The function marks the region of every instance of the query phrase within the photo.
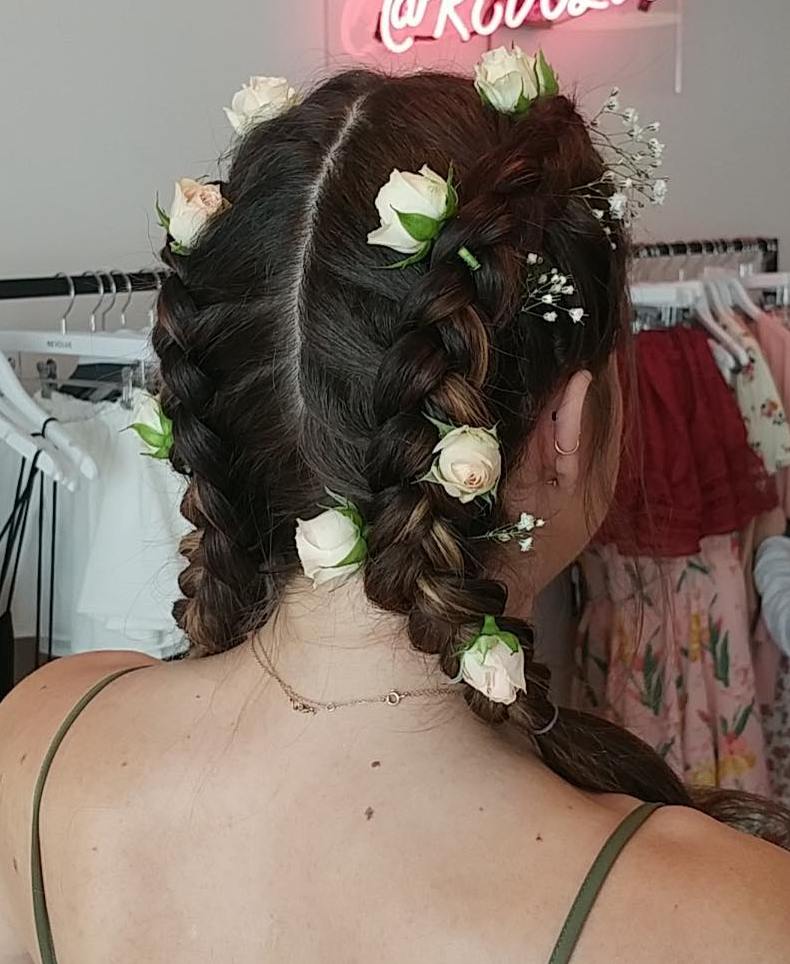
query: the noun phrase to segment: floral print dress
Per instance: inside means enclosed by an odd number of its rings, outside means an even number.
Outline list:
[[[680,776],[693,785],[736,788],[766,795],[769,791],[763,734],[752,663],[746,590],[738,536],[712,536],[703,540],[698,555],[664,560],[622,556],[613,545],[586,550],[580,561],[587,601],[579,627],[576,651],[577,668],[573,702],[580,708],[605,716],[632,731],[659,752]]]
[[[746,426],[750,444],[761,457],[769,473],[774,474],[779,470],[790,466],[790,431],[782,398],[768,362],[755,335],[739,320],[723,317],[719,319],[725,328],[742,343],[750,359],[750,363],[735,377],[734,384],[735,395]]]

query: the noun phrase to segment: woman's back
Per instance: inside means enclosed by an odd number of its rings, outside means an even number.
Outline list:
[[[315,717],[296,715],[244,647],[212,660],[144,668],[117,679],[86,708],[57,753],[41,810],[44,877],[58,964],[100,961],[187,964],[197,961],[427,962],[547,964],[570,906],[599,849],[637,802],[620,796],[591,797],[572,789],[535,760],[497,738],[459,707],[367,707]],[[671,808],[655,814],[629,843],[603,889],[579,943],[574,964],[670,961],[785,961],[790,933],[783,910],[790,882],[790,859],[779,850],[729,831],[692,812]],[[95,681],[142,660],[130,654],[100,654],[49,667],[19,687],[0,710],[3,786],[2,893],[8,895],[12,921],[33,935],[29,821],[37,769],[62,718]]]

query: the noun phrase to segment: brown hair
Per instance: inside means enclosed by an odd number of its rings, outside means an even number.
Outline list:
[[[507,477],[515,468],[540,412],[553,392],[582,367],[602,375],[627,326],[626,239],[616,227],[611,241],[575,188],[599,183],[605,168],[573,103],[562,95],[541,100],[518,121],[484,108],[469,81],[431,72],[396,78],[356,70],[335,76],[287,113],[253,129],[238,145],[223,194],[232,204],[209,225],[188,257],[162,252],[173,273],[162,288],[154,344],[161,361],[163,408],[174,424],[173,465],[190,479],[182,510],[197,529],[182,545],[188,560],[175,613],[197,656],[229,649],[266,623],[298,565],[294,542],[295,520],[313,515],[327,487],[357,503],[370,527],[364,589],[376,606],[405,616],[412,645],[436,656],[447,675],[458,672],[458,648],[490,613],[519,638],[525,651],[529,689],[509,708],[468,687],[467,701],[481,719],[518,728],[552,769],[575,785],[593,791],[628,793],[645,800],[693,806],[692,795],[658,755],[626,731],[599,718],[564,709],[548,734],[534,735],[553,719],[548,671],[535,660],[531,628],[504,615],[508,591],[491,576],[490,544],[475,538],[503,522],[500,508],[453,500],[438,486],[414,483],[429,470],[437,434],[425,414],[459,425],[498,426]],[[398,271],[381,270],[397,255],[366,243],[366,233],[378,225],[373,200],[393,167],[416,172],[424,163],[443,175],[453,163],[461,199],[458,216],[444,227],[428,261]],[[521,311],[529,252],[571,276],[587,317],[577,325],[561,313],[554,324]],[[753,818],[771,809],[757,800],[708,793],[704,808],[783,842],[789,834],[786,816],[772,809],[773,823]],[[603,377],[596,431],[605,439],[612,407]],[[456,253],[465,245],[483,266],[473,273]]]

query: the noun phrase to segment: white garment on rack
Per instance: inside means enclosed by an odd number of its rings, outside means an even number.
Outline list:
[[[101,419],[109,430],[108,446],[102,454],[98,515],[77,607],[79,612],[102,621],[109,628],[118,630],[132,640],[170,649],[178,642],[169,638],[175,631],[171,610],[173,602],[179,595],[177,577],[184,564],[178,554],[178,543],[189,527],[178,511],[184,485],[168,463],[144,455],[145,447],[136,434],[127,430],[133,419],[130,411],[114,404],[103,407]],[[136,410],[140,394],[132,401]]]
[[[178,542],[188,526],[178,509],[184,482],[166,464],[140,455],[144,447],[134,432],[124,431],[134,420],[131,411],[114,402],[91,403],[54,392],[51,398],[36,397],[41,406],[68,426],[70,435],[96,460],[100,477],[72,493],[58,487],[53,639],[54,656],[99,649],[134,649],[162,659],[184,650],[185,640],[169,613],[174,600],[180,596],[176,578],[183,565],[178,553]],[[12,610],[17,638],[35,635],[37,587],[38,491],[36,487],[30,509],[17,587]],[[42,624],[46,634],[49,600],[50,532],[52,515],[51,486],[45,479]],[[0,460],[0,515],[5,516],[12,502],[20,462],[4,453]]]

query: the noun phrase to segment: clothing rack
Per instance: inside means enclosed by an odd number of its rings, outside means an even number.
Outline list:
[[[125,272],[116,269],[109,271],[90,272],[79,274],[60,274],[52,276],[0,279],[0,300],[70,296],[72,292],[71,284],[76,295],[92,294],[97,295],[103,290],[106,295],[115,287],[118,293],[152,291],[160,287],[167,274],[164,270],[145,270],[133,272]]]
[[[634,245],[633,254],[635,259],[644,259],[662,257],[679,257],[697,255],[716,255],[762,253],[764,258],[764,272],[776,272],[778,267],[779,240],[775,238],[745,238],[716,239],[646,243]]]

